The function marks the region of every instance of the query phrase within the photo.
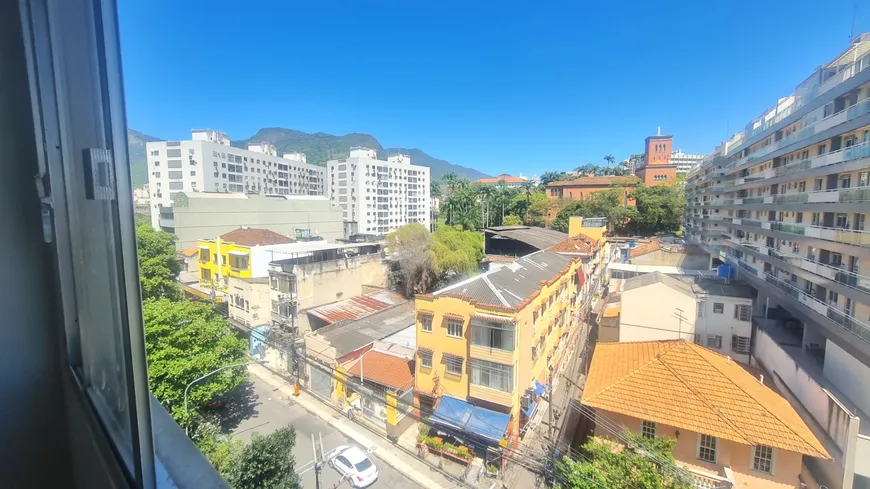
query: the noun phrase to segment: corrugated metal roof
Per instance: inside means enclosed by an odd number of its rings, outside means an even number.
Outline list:
[[[500,237],[512,239],[532,246],[542,250],[550,247],[564,240],[569,236],[565,233],[545,228],[526,226],[500,226],[482,229],[484,232]]]
[[[307,314],[317,317],[330,324],[336,323],[345,320],[358,319],[364,317],[391,306],[402,303],[406,301],[400,294],[386,290],[375,293],[357,296],[344,300],[318,307],[306,310]]]

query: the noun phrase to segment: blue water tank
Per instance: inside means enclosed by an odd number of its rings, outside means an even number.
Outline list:
[[[633,242],[629,242],[629,248],[633,248],[636,247],[637,242],[631,241]]]
[[[721,278],[725,278],[732,279],[736,276],[736,269],[732,265],[728,264],[723,264],[718,266],[717,271],[717,276]]]

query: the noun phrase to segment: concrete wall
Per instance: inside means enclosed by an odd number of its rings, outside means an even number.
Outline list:
[[[313,198],[273,199],[251,194],[247,199],[237,198],[211,198],[188,194],[186,206],[176,203],[173,209],[175,234],[178,238],[175,246],[180,250],[196,244],[199,239],[210,239],[243,226],[269,229],[276,232],[293,237],[296,229],[308,229],[331,242],[344,237],[344,228],[341,210],[331,205],[327,198]]]
[[[693,341],[697,311],[697,300],[660,282],[652,285],[622,292],[622,302],[619,331],[619,342],[627,342],[682,339]],[[682,321],[676,315],[676,309],[681,309]]]
[[[228,282],[228,294],[239,297],[248,302],[239,308],[232,296],[228,300],[229,317],[248,326],[256,326],[270,323],[270,309],[269,284],[267,279],[259,283],[247,280],[231,277]]]
[[[741,363],[748,364],[750,355],[738,353],[731,349],[732,334],[750,339],[752,331],[752,321],[742,321],[734,317],[735,308],[738,304],[753,307],[753,299],[718,296],[707,296],[702,298],[704,308],[703,317],[698,317],[695,321],[695,333],[700,334],[702,345],[708,346],[708,335],[717,335],[722,336],[721,348],[716,351],[730,356]],[[722,303],[722,313],[714,313],[716,303]]]
[[[674,458],[680,465],[702,473],[725,476],[724,467],[731,467],[736,487],[758,489],[793,489],[799,486],[798,476],[802,469],[802,454],[774,448],[774,474],[770,475],[751,470],[752,446],[740,444],[717,438],[717,463],[708,463],[697,458],[698,433],[657,423],[657,436],[664,436],[677,439],[673,452]],[[636,433],[640,431],[641,420],[607,411],[596,411],[596,418],[603,415],[607,419]],[[601,423],[596,423],[595,435],[613,439],[612,434],[603,428]]]
[[[706,270],[710,268],[710,257],[706,254],[690,254],[682,252],[671,252],[661,249],[630,259],[628,263],[639,265],[670,266],[675,267],[679,267],[696,270]]]
[[[388,267],[379,255],[374,255],[303,265],[297,265],[294,270],[297,277],[299,309],[306,309],[318,306],[362,294],[365,286],[386,287],[388,279]]]
[[[870,413],[870,368],[847,353],[831,341],[827,341],[825,347],[824,376],[829,380],[853,402],[863,413]]]

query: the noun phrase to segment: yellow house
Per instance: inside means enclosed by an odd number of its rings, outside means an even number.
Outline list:
[[[581,268],[580,259],[542,250],[520,258],[504,267],[485,273],[430,294],[416,296],[416,330],[417,352],[415,383],[415,403],[424,414],[431,413],[431,421],[457,425],[449,419],[450,413],[439,413],[439,407],[447,399],[452,411],[466,409],[470,414],[465,418],[474,421],[480,409],[481,419],[493,419],[497,421],[483,421],[475,428],[469,425],[467,430],[479,433],[485,428],[488,442],[504,439],[511,443],[531,413],[535,388],[548,383],[562,356],[569,334],[574,330],[574,315],[580,304],[578,272]],[[504,427],[504,433],[496,433]]]
[[[622,441],[621,430],[626,429],[650,438],[665,436],[676,439],[673,455],[677,463],[694,477],[696,487],[722,487],[770,489],[797,489],[803,487],[816,487],[805,469],[805,458],[831,459],[830,455],[789,402],[731,358],[685,340],[622,343],[600,343],[596,346],[581,401],[584,414],[594,420],[596,436]]]
[[[295,240],[269,230],[243,227],[222,235],[217,238],[198,241],[199,285],[206,287],[213,287],[218,290],[226,292],[228,278],[234,277],[243,279],[268,276],[268,263],[274,260],[274,252],[289,251]]]

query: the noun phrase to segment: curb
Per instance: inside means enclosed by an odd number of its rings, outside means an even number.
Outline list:
[[[328,405],[329,410],[315,410],[303,403],[296,400],[296,404],[312,414],[322,419],[344,435],[363,445],[368,453],[374,454],[382,461],[426,489],[444,488],[444,486],[425,476],[418,470],[408,471],[409,465],[401,460],[390,460],[395,456],[382,448],[382,447],[365,437],[360,436],[334,423],[334,419],[329,413],[341,413],[334,406]],[[264,365],[250,365],[249,372],[251,367],[260,367],[283,380],[286,380],[282,374]],[[442,476],[455,484],[471,487],[453,476],[439,471]],[[251,372],[262,380],[271,383],[272,379],[263,376],[257,373]],[[425,462],[421,462],[430,470],[438,470]],[[353,424],[353,426],[369,430],[369,428],[362,425]],[[319,400],[311,398],[320,404],[326,404]],[[403,451],[404,448],[389,442],[393,446],[399,447]],[[284,389],[283,385],[275,389]]]

